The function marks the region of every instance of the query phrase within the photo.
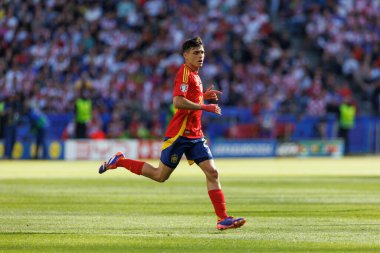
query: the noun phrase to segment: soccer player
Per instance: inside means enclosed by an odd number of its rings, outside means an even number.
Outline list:
[[[225,198],[221,186],[218,175],[218,171],[215,166],[212,154],[204,137],[201,127],[201,120],[202,110],[221,115],[221,108],[216,104],[204,104],[204,100],[218,100],[217,94],[221,94],[221,91],[213,90],[213,85],[203,93],[203,89],[201,80],[198,74],[198,70],[202,67],[204,60],[205,53],[202,41],[200,37],[195,37],[184,42],[182,46],[183,55],[185,62],[178,71],[174,82],[173,103],[175,110],[174,116],[169,123],[165,135],[159,164],[157,168],[145,162],[126,158],[122,152],[118,152],[107,161],[102,164],[99,169],[99,173],[101,174],[108,170],[123,167],[135,174],[144,176],[158,182],[165,182],[177,166],[184,153],[190,165],[195,162],[202,170],[206,176],[208,193],[218,219],[217,224],[217,229],[221,230],[240,227],[245,224],[246,218],[235,218],[227,215]]]

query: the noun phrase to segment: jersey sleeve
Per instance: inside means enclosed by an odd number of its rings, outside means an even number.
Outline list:
[[[173,97],[177,96],[181,96],[186,97],[187,92],[189,87],[189,79],[190,71],[185,67],[183,67],[177,74],[175,81],[173,93]]]

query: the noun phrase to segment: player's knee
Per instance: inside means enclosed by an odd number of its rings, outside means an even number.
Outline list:
[[[219,174],[218,170],[214,169],[213,169],[209,172],[209,176],[211,179],[218,180],[219,176]]]
[[[168,178],[165,178],[159,177],[156,181],[160,183],[164,183],[167,179]]]
[[[164,175],[159,175],[159,176],[156,181],[160,183],[164,183],[169,177],[170,176]]]

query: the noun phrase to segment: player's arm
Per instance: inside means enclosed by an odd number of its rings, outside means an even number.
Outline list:
[[[202,110],[214,113],[221,115],[221,111],[220,107],[216,104],[202,104],[195,103],[189,100],[182,96],[175,96],[173,99],[173,103],[175,108],[179,109],[192,110]]]

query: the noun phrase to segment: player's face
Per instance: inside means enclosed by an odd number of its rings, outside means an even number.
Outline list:
[[[191,49],[184,53],[185,63],[190,67],[195,70],[198,70],[203,65],[205,53],[203,46],[202,46],[195,48],[191,48]]]

